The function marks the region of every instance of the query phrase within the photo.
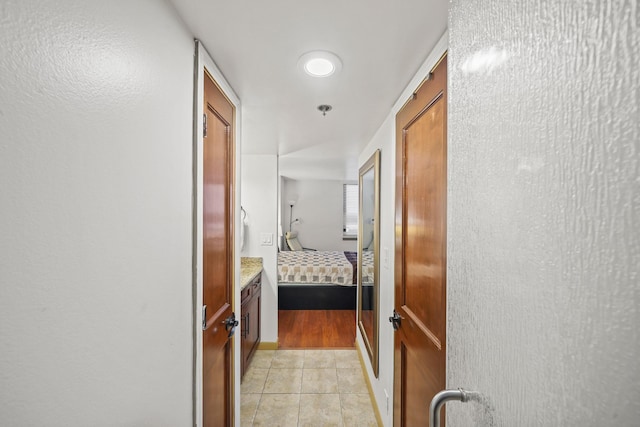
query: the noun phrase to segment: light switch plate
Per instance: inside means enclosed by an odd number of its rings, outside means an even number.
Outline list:
[[[269,246],[273,245],[273,233],[261,233],[260,236],[260,241],[262,246]]]

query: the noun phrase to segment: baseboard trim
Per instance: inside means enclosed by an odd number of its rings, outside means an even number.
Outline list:
[[[373,388],[366,370],[365,360],[363,356],[362,351],[356,340],[355,345],[359,358],[360,363],[363,374],[368,390],[370,398],[374,411],[377,422],[379,426],[383,426],[381,415],[374,395]]]
[[[257,349],[260,350],[277,350],[278,348],[278,343],[276,342],[260,342],[258,345]]]

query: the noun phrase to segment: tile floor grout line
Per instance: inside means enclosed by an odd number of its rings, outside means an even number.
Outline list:
[[[260,407],[260,403],[262,402],[263,395],[261,392],[260,397],[258,400],[258,403],[255,408],[253,415],[251,419],[251,426],[253,426],[255,419],[257,415],[258,409]]]
[[[299,426],[300,424],[300,414],[301,398],[301,394],[298,394],[298,414],[296,422],[296,425]],[[301,383],[300,385],[300,391],[302,387],[302,385]],[[302,379],[301,382],[302,383]]]

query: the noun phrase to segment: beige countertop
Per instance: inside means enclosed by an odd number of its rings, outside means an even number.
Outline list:
[[[241,275],[240,280],[241,286],[241,290],[245,288],[258,274],[260,274],[263,268],[263,261],[261,257],[241,257]]]

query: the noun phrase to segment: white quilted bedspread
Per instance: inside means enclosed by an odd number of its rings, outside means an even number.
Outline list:
[[[326,284],[348,285],[353,286],[353,268],[351,264],[347,259],[342,251],[283,251],[278,254],[278,282],[293,283]]]

